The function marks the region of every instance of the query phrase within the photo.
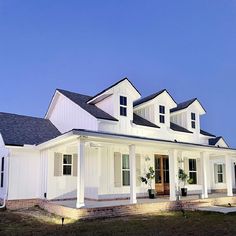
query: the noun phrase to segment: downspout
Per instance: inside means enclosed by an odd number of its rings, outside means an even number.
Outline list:
[[[6,160],[6,168],[7,166],[6,171],[5,177],[6,176],[5,186],[6,186],[4,199],[3,200],[3,205],[0,206],[0,209],[4,209],[6,207],[6,203],[8,196],[8,191],[9,175],[9,166],[10,160],[9,162],[10,158],[9,152],[8,150],[6,156],[5,154]]]

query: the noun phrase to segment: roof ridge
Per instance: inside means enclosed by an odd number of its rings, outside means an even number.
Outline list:
[[[114,87],[120,83],[126,80],[128,81],[137,92],[138,93],[139,93],[141,97],[141,94],[131,81],[127,78],[129,77],[124,77],[124,78],[114,83],[108,87],[104,89],[100,92],[91,97],[91,98],[88,102],[91,100],[92,100],[105,92],[110,89]]]
[[[63,89],[56,88],[56,91],[60,91],[58,92],[62,91],[76,94],[89,97],[93,97],[90,95],[84,94],[72,91]]]
[[[156,92],[141,98],[135,101],[134,100],[134,104],[133,102],[134,106],[136,106],[149,101],[156,98],[156,97],[160,95],[164,92],[167,92],[168,94],[175,103],[176,103],[174,99],[170,94],[166,88],[163,89]]]

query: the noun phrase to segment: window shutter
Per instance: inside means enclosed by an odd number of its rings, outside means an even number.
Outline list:
[[[223,164],[223,183],[226,183],[226,177],[225,164]]]
[[[114,186],[117,187],[121,187],[122,185],[121,164],[121,153],[119,152],[115,152],[114,155]]]
[[[197,177],[197,184],[202,184],[201,180],[202,182],[202,169],[203,169],[201,165],[201,162],[199,158],[196,159],[196,163]]]
[[[218,182],[218,175],[217,177],[218,169],[218,165],[216,164],[214,164],[214,177],[216,185]]]
[[[62,153],[54,153],[54,176],[62,176]]]
[[[140,154],[136,154],[136,186],[139,187],[141,186],[141,179],[140,181],[141,173],[141,156]]]
[[[187,157],[185,157],[184,160],[184,168],[183,168],[186,174],[189,175],[189,161]]]
[[[77,166],[78,158],[78,154],[73,154],[73,176],[77,176]]]

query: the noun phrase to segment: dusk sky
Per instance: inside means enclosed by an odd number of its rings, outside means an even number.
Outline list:
[[[207,111],[206,115],[202,117],[202,129],[217,135],[222,135],[229,144],[236,147],[236,23],[236,0],[164,0],[160,1],[116,0],[99,1],[59,0],[43,0],[37,1],[27,0],[0,0],[0,111],[41,117],[45,115],[51,98],[56,88],[60,88],[89,95],[93,95],[121,79],[125,77],[129,78],[141,93],[145,96],[165,88],[170,92],[177,102],[181,102],[197,96]]]

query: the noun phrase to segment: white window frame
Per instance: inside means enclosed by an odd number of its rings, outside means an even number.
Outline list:
[[[1,165],[0,178],[1,178],[0,181],[0,188],[3,188],[4,186],[4,177],[5,163],[5,157],[2,157],[1,160]]]
[[[127,187],[131,186],[130,185],[130,178],[129,181],[129,185],[124,185],[123,172],[129,172],[129,177],[130,175],[130,166],[129,161],[128,161],[128,166],[129,168],[125,169],[123,167],[123,156],[128,156],[128,160],[130,159],[129,158],[129,154],[127,154],[123,153],[121,156],[122,160],[121,163],[121,170],[122,182],[122,186]]]
[[[165,117],[166,113],[166,107],[164,105],[160,105],[158,106],[159,116],[159,123],[161,124],[165,124],[166,122],[166,115]],[[164,107],[164,113],[161,113],[160,110],[161,107]],[[161,122],[161,117],[163,117],[164,121],[165,122]]]
[[[192,183],[191,185],[197,185],[198,183],[198,174],[197,163],[197,159],[193,158],[189,158],[188,160],[189,172],[189,179],[190,177],[190,173],[196,173],[196,183]],[[196,166],[196,170],[190,170],[190,165],[189,164],[190,160],[195,160]]]
[[[119,97],[119,109],[120,107],[119,113],[121,117],[127,117],[128,113],[128,99],[126,95],[124,95],[120,94]],[[126,99],[126,105],[122,105],[120,101],[121,99],[121,97],[125,97]],[[126,115],[121,115],[121,108],[124,108],[126,111]]]
[[[196,129],[196,113],[195,112],[191,112],[191,127],[192,129]],[[192,119],[192,114],[194,114],[195,119]],[[194,126],[193,128],[193,124],[194,122]]]
[[[71,154],[63,154],[62,159],[62,175],[65,176],[72,176],[73,166],[73,155]],[[71,156],[71,164],[64,164],[64,156]],[[71,166],[71,173],[69,174],[64,174],[64,166]]]
[[[217,179],[215,179],[215,184],[224,184],[225,182],[225,177],[224,168],[224,164],[222,163],[215,163],[216,166],[217,164],[217,171],[216,169],[217,173],[215,173],[215,176],[217,176]],[[220,174],[218,171],[218,167],[219,165],[222,166],[222,171]],[[224,181],[220,182],[219,181],[218,176],[221,175],[222,175],[222,180]]]

